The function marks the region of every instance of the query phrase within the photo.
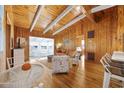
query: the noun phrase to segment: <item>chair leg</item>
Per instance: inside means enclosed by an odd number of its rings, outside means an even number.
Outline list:
[[[110,78],[111,78],[111,74],[105,71],[104,74],[104,79],[103,84],[103,88],[109,88]]]

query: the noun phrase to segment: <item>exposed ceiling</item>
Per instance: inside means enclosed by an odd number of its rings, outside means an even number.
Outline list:
[[[38,6],[34,5],[12,5],[14,6],[10,6],[12,7],[12,11],[11,11],[13,15],[14,25],[17,26],[25,28],[28,28],[29,29],[35,14],[37,10]],[[49,24],[59,16],[68,6],[66,5],[45,5],[39,18],[38,17],[38,21],[37,21],[35,26],[33,30],[37,30],[42,32],[43,34],[43,32],[48,25],[49,27]],[[52,27],[47,34],[51,34],[55,32],[53,31],[55,31],[62,27],[73,19],[82,14],[82,11],[80,7],[78,6],[74,6],[74,8],[61,19],[53,26]],[[84,6],[83,6],[87,11],[88,13],[91,9],[92,8],[97,6],[86,5]],[[9,9],[6,11],[10,11]],[[7,5],[6,7],[8,7]]]
[[[12,9],[14,21],[14,25],[21,27],[28,28],[29,28],[29,27],[31,23],[35,13],[37,9],[37,6],[23,6],[19,5],[15,5],[11,7],[13,8]]]
[[[27,28],[29,28],[35,14],[38,6],[34,5],[13,5],[12,8],[13,16],[14,20],[14,24],[17,26]],[[48,25],[49,24],[61,13],[67,8],[67,5],[47,5],[43,8],[45,9],[41,12],[43,12],[40,17],[36,24],[34,29],[37,30],[41,31],[45,29]],[[57,29],[59,28],[71,20],[75,17],[79,15],[80,13],[79,8],[78,10],[78,6],[74,6],[76,7],[71,11],[62,19],[53,27],[53,29]]]

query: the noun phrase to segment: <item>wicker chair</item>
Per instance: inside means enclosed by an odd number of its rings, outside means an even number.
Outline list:
[[[8,58],[7,59],[7,66],[9,70],[11,68],[14,67],[14,58],[12,57]]]

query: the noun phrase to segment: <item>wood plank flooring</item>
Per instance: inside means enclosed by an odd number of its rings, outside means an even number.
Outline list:
[[[102,65],[94,62],[81,62],[80,64],[76,66],[72,66],[72,67],[69,72],[70,73],[58,74],[54,74],[53,73],[52,78],[48,76],[46,76],[44,80],[41,81],[44,83],[44,87],[47,88],[102,88],[103,78],[103,76],[104,74]],[[114,80],[112,79],[110,83],[110,87],[116,88],[121,87],[121,82],[116,80]],[[44,65],[46,65],[51,71],[51,62],[47,62],[47,60],[43,60],[45,61],[42,61]]]

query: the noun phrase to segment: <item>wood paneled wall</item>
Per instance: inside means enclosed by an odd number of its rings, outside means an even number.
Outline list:
[[[10,25],[7,25],[6,28],[6,57],[11,57],[12,55],[12,54],[11,51],[12,53],[10,46],[10,41],[11,37],[10,39],[11,35],[11,29]]]
[[[14,48],[18,47],[17,46],[17,42],[16,44],[17,37],[24,37],[26,39],[26,43],[27,41],[25,48],[24,46],[25,56],[25,61],[28,61],[29,59],[29,36],[40,37],[44,37],[40,31],[33,31],[30,33],[29,29],[20,27],[14,26]]]
[[[12,47],[13,49],[12,44],[11,42],[13,42],[14,36],[14,25],[13,12],[12,14],[13,10],[11,5],[7,6],[9,7],[5,7],[5,11],[6,17],[5,16],[6,20],[5,23],[6,21],[6,57],[11,57],[12,55]],[[9,24],[9,25],[8,26],[8,24]]]
[[[81,46],[81,41],[84,37],[85,41],[85,51],[86,57],[88,52],[94,52],[95,54],[95,61],[99,63],[100,58],[107,52],[111,53],[116,50],[124,50],[124,29],[124,6],[118,6],[95,14],[93,16],[96,23],[92,23],[91,21],[86,18],[85,18],[82,20],[81,20],[70,27],[61,32],[54,37],[55,39],[55,45],[59,44],[57,43],[62,43],[63,45],[64,40],[69,40],[72,42],[72,46],[67,47],[63,47],[68,50],[70,51],[77,49],[75,48]],[[28,29],[15,26],[14,29],[14,40],[15,46],[13,47],[16,47],[16,38],[19,36],[25,37],[27,41],[27,45],[25,48],[25,60],[29,60],[29,36],[31,36],[44,37],[40,31],[32,31],[30,34],[29,29]],[[88,31],[90,31],[93,30],[95,31],[95,37],[92,39],[88,39],[87,34]]]
[[[116,38],[112,35],[117,31],[117,8],[112,8],[112,9],[100,12],[94,15],[94,18],[96,22],[95,24],[91,22],[87,19],[86,19],[82,21],[83,27],[83,31],[85,36],[86,50],[85,48],[86,57],[87,59],[87,53],[90,52],[94,52],[95,54],[95,61],[98,62],[99,62],[100,58],[107,52],[110,53],[114,50],[116,50],[111,48],[113,47],[114,49],[115,45],[114,43],[113,45],[113,38]],[[88,31],[92,31],[93,29],[95,32],[95,37],[92,39],[90,39],[87,37]]]
[[[64,39],[65,40],[69,40],[70,43],[71,41],[71,46],[65,48],[64,46],[63,47],[68,50],[75,50],[76,47],[80,47],[81,45],[81,41],[83,37],[83,34],[81,21],[79,21],[79,22],[73,25],[65,30],[61,32],[57,35],[55,37],[55,45],[59,44],[60,43],[63,45],[64,45]]]
[[[117,50],[121,50],[119,51],[123,50],[124,52],[124,6],[119,6],[118,9],[118,18],[117,25],[118,23],[117,32],[117,39],[116,37],[117,41]]]
[[[17,42],[16,44],[17,37],[24,37],[26,40],[26,46],[24,48],[25,61],[29,60],[29,30],[24,28],[22,28],[15,26],[14,29],[14,48],[18,47],[17,46]]]
[[[82,38],[76,38],[78,34],[79,35],[84,36],[85,40],[85,54],[87,59],[87,53],[90,52],[94,52],[95,54],[95,61],[98,62],[99,62],[100,59],[106,52],[111,53],[114,51],[120,50],[122,51],[124,47],[123,41],[124,42],[123,38],[124,28],[124,6],[119,6],[94,14],[94,19],[96,22],[95,24],[91,22],[91,21],[86,18],[85,18],[79,22],[75,24],[58,34],[55,38],[56,44],[62,42],[63,38],[67,38],[73,40],[75,47],[80,46],[81,46],[81,42]],[[87,36],[88,31],[92,31],[93,29],[95,32],[95,37],[91,39],[90,40]]]

